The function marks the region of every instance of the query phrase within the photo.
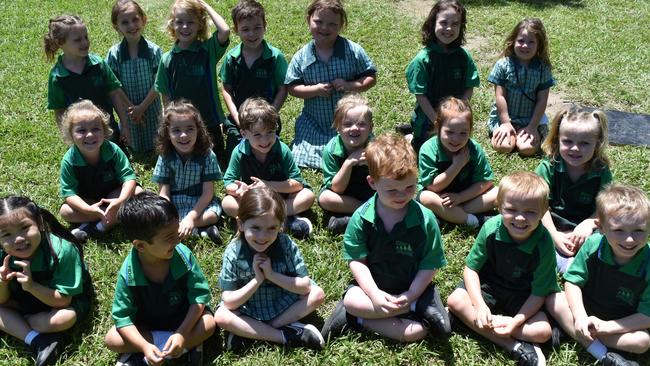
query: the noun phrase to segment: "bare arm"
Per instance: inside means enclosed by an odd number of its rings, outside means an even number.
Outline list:
[[[266,186],[279,193],[294,193],[299,191],[303,189],[303,184],[293,179],[288,179],[283,181],[262,181]]]
[[[416,101],[426,116],[431,122],[435,121],[436,115],[435,109],[434,108],[426,95],[422,94],[416,94]]]
[[[427,287],[432,282],[433,278],[437,272],[437,270],[419,270],[411,283],[409,289],[405,292],[400,295],[406,296],[407,301],[409,304],[417,300],[422,294]]]
[[[507,92],[505,87],[499,85],[495,85],[495,101],[497,112],[499,119],[501,125],[506,124],[510,124],[510,117],[508,113],[508,109],[506,95]]]
[[[465,159],[453,159],[452,164],[443,172],[439,174],[434,178],[432,182],[427,188],[432,191],[437,193],[442,192],[449,186],[469,160],[469,158]]]
[[[481,181],[474,183],[469,187],[463,191],[456,193],[458,202],[454,201],[456,205],[470,200],[482,194],[494,186],[492,181]]]
[[[361,260],[353,260],[348,263],[354,278],[359,286],[367,295],[374,303],[379,303],[375,300],[380,297],[382,292],[378,287],[372,276],[372,275],[368,267],[367,267],[365,259]]]
[[[222,291],[222,300],[227,309],[231,310],[235,310],[242,306],[257,290],[262,283],[264,279],[263,278],[259,279],[256,277],[251,280],[245,285],[238,290],[230,291]]]
[[[473,95],[473,92],[474,88],[472,87],[466,89],[462,96],[463,99],[469,102],[471,99]]]
[[[93,217],[97,220],[102,220],[104,216],[103,210],[99,209],[99,204],[90,205],[85,202],[79,195],[73,195],[65,198],[65,203],[69,206],[74,210],[82,213],[88,216]]]
[[[266,279],[274,283],[280,287],[290,292],[295,293],[299,295],[307,295],[311,290],[311,282],[309,276],[301,277],[292,277],[284,275],[276,272],[272,271],[265,271]]]
[[[278,89],[275,97],[272,103],[273,107],[279,112],[283,105],[287,97],[288,93],[288,89],[286,85],[281,85]]]
[[[160,184],[159,187],[159,195],[169,201],[171,201],[171,192],[170,185],[168,184]]]
[[[208,181],[207,182],[203,182],[202,187],[202,193],[198,200],[191,210],[188,214],[189,217],[191,214],[192,220],[196,220],[210,203],[214,197],[214,181]]]
[[[232,94],[232,86],[224,84],[222,88],[222,95],[227,108],[230,115],[233,121],[238,128],[239,126],[238,110],[235,105],[234,100]]]
[[[545,112],[547,105],[548,98],[550,89],[544,89],[546,90],[541,90],[537,92],[537,100],[533,112],[533,114],[530,120],[528,127],[536,130]]]
[[[230,33],[230,29],[228,25],[221,15],[220,15],[208,4],[203,0],[198,0],[201,4],[206,10],[216,27],[218,31],[218,40],[221,45],[225,44],[228,40]]]
[[[295,97],[303,99],[308,99],[316,97],[328,97],[333,89],[332,85],[329,83],[320,83],[318,84],[312,85],[296,84],[288,85],[288,93]]]

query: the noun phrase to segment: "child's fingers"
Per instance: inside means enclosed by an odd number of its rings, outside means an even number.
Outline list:
[[[21,260],[19,261],[14,261],[14,265],[15,264],[23,268],[23,270],[28,269],[29,269],[30,263],[29,261],[25,261]]]

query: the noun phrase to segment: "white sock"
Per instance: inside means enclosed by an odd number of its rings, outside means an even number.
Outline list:
[[[593,356],[599,361],[603,359],[608,351],[606,346],[597,339],[595,339],[589,346],[586,351]]]
[[[357,320],[357,324],[361,325],[362,327],[363,323],[363,318],[359,317],[357,317],[356,320]]]
[[[98,231],[103,232],[105,231],[105,228],[101,221],[99,223],[98,221],[96,225],[95,226],[95,227]]]
[[[282,344],[286,344],[287,342],[287,338],[286,340],[285,334],[282,330],[281,332],[282,338]]]
[[[40,333],[34,330],[31,330],[26,336],[24,340],[24,341],[27,345],[31,345],[32,342],[34,338],[38,336]]]
[[[472,228],[476,227],[479,225],[479,221],[477,217],[473,214],[468,213],[467,215],[466,224],[467,225]]]

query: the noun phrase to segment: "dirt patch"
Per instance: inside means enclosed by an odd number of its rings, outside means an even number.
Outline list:
[[[426,18],[430,11],[434,1],[412,0],[400,0],[396,1],[396,5],[397,9],[412,18],[417,22],[422,22]]]
[[[559,90],[555,90],[551,89],[548,98],[546,112],[547,116],[551,119],[555,116],[558,111],[565,107],[569,106],[571,103],[568,99],[567,95],[563,91]]]

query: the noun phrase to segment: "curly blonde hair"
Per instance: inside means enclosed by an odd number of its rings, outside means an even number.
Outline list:
[[[101,122],[105,139],[109,139],[112,135],[113,131],[110,127],[110,115],[98,107],[91,101],[84,99],[70,105],[65,111],[61,120],[61,131],[64,141],[69,145],[73,144],[72,134],[72,130],[75,124],[81,121],[99,119]]]
[[[174,25],[176,17],[176,12],[180,10],[184,11],[192,16],[196,18],[199,28],[197,31],[197,40],[204,41],[209,38],[208,15],[207,11],[201,4],[201,3],[195,0],[176,0],[171,8],[170,15],[167,22],[167,31],[176,42],[177,38]]]

